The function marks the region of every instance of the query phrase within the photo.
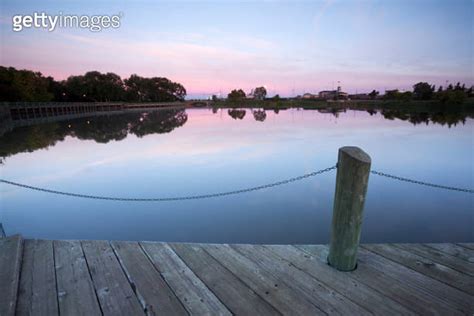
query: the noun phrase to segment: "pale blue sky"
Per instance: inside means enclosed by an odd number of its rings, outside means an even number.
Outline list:
[[[459,81],[474,84],[473,73],[473,1],[430,1],[426,0],[404,1],[231,1],[193,2],[125,1],[21,1],[1,0],[1,65],[37,70],[60,79],[90,70],[109,71],[125,76],[135,73],[145,76],[165,76],[184,84],[191,96],[201,96],[221,91],[226,94],[231,88],[243,88],[247,91],[258,85],[265,85],[271,94],[292,95],[332,88],[340,81],[343,89],[351,92],[399,88],[408,89],[417,81],[428,81],[436,85]],[[53,32],[31,29],[16,33],[12,31],[12,16],[16,14],[31,14],[36,11],[51,14],[123,14],[121,28],[94,33],[87,30],[60,29]]]

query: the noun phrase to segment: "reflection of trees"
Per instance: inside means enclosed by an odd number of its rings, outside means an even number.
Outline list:
[[[55,145],[57,141],[61,141],[64,139],[65,135],[59,132],[60,128],[59,123],[52,123],[44,125],[39,125],[27,127],[21,127],[6,133],[0,139],[0,157],[6,157],[21,152],[32,152],[38,149],[45,148]]]
[[[54,146],[58,141],[62,141],[67,136],[76,137],[82,140],[93,140],[99,143],[106,143],[112,140],[118,141],[126,138],[128,134],[132,133],[139,137],[150,134],[171,132],[172,130],[185,124],[187,120],[187,114],[184,109],[177,110],[161,110],[142,113],[137,112],[106,116],[99,116],[88,118],[82,118],[69,121],[58,122],[17,128],[12,131],[5,133],[0,139],[0,157],[7,157],[22,152],[31,152],[43,148]]]
[[[117,116],[100,116],[84,120],[76,120],[70,123],[71,127],[65,126],[65,128],[70,130],[64,132],[67,134],[82,140],[93,140],[99,143],[106,143],[112,140],[119,141],[125,139],[128,133],[128,121],[137,119],[135,118],[119,115]]]
[[[377,111],[373,109],[368,109],[367,112],[372,116],[377,113]]]
[[[245,116],[246,114],[246,110],[240,109],[229,109],[228,112],[229,116],[230,116],[234,119],[238,119],[242,120]]]
[[[132,125],[130,129],[130,133],[132,133],[139,137],[146,136],[144,135],[157,133],[160,134],[167,133],[171,132],[174,128],[179,127],[185,124],[188,118],[186,112],[183,110],[177,112],[173,115],[168,115],[170,114],[163,111],[158,111],[147,113],[140,118],[138,124]]]
[[[422,124],[429,124],[430,122],[444,126],[444,125],[448,125],[448,127],[455,126],[459,123],[465,124],[466,118],[466,114],[458,112],[439,112],[429,113],[425,112],[409,113],[397,110],[383,110],[381,112],[385,119],[394,120],[395,118],[400,120],[407,121],[415,125]]]
[[[254,119],[257,121],[261,121],[261,122],[265,121],[266,117],[266,113],[265,110],[254,110],[253,113]]]

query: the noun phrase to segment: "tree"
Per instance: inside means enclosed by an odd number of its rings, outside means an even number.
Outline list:
[[[53,94],[48,91],[49,83],[48,79],[42,76],[41,72],[35,72],[27,70],[18,70],[12,67],[4,67],[0,66],[0,101],[16,101],[39,102],[49,101],[53,99]]]
[[[253,92],[254,98],[257,100],[264,100],[267,94],[265,87],[257,87]]]
[[[440,101],[441,103],[446,104],[458,105],[462,103],[468,95],[465,91],[452,89],[447,89],[447,90],[439,92],[436,93],[436,99]]]
[[[409,91],[405,91],[405,92],[399,94],[399,100],[405,101],[406,102],[410,101],[413,97],[413,93]]]
[[[181,84],[170,81],[169,79],[160,77],[146,78],[133,74],[129,78],[124,80],[125,85],[126,97],[127,101],[152,102],[164,102],[183,101],[186,94],[186,90]]]
[[[125,92],[123,82],[119,75],[110,72],[103,74],[97,71],[90,71],[83,75],[75,76],[71,76],[64,82],[65,94],[65,99],[68,101],[88,101],[97,102],[120,101],[124,100]]]
[[[397,100],[399,97],[400,93],[398,89],[393,89],[395,90],[386,90],[384,95],[383,98],[387,100]]]
[[[228,95],[228,100],[231,101],[241,101],[245,99],[246,97],[246,96],[245,92],[241,89],[237,90],[232,90]]]
[[[29,101],[33,102],[50,101],[67,101],[71,102],[82,101],[89,102],[128,101],[170,102],[177,101],[183,101],[186,95],[186,90],[182,85],[162,77],[145,78],[135,75],[123,81],[120,76],[114,73],[101,73],[97,71],[90,71],[82,75],[73,75],[62,81],[56,81],[51,77],[43,77],[41,73],[27,70],[18,70],[12,67],[0,67],[0,101]]]
[[[375,99],[379,94],[379,91],[374,90],[368,94],[371,99]]]
[[[432,97],[434,89],[433,88],[435,87],[429,86],[431,85],[425,82],[419,82],[413,86],[413,91],[415,99],[422,100],[430,100]]]

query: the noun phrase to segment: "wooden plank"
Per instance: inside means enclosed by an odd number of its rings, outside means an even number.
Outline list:
[[[462,292],[405,267],[375,254],[360,247],[358,257],[359,257],[357,269],[346,274],[349,276],[356,279],[384,295],[387,296],[419,314],[442,315],[458,315],[469,314],[473,307],[469,300],[465,299],[469,296]],[[325,260],[328,253],[328,247],[323,245],[306,245],[297,247],[313,255],[321,260]],[[461,293],[459,297],[454,295]]]
[[[233,314],[242,315],[249,315],[253,314],[264,315],[275,315],[280,313],[248,287],[244,283],[201,248],[190,244],[169,244],[172,248],[186,264],[212,291],[230,310]]]
[[[176,254],[169,245],[162,243],[141,242],[140,244],[156,268],[161,274],[190,314],[207,314],[230,315],[232,314],[193,272],[186,265]]]
[[[358,315],[367,314],[367,310],[356,304],[327,285],[314,278],[310,275],[281,260],[277,255],[260,245],[233,245],[230,246],[245,256],[256,263],[264,269],[278,276],[281,281],[293,285],[302,291],[304,296],[315,305],[328,314],[338,314],[343,315],[354,314]]]
[[[464,247],[468,249],[474,250],[474,243],[457,243],[457,245]]]
[[[109,243],[105,241],[82,241],[82,246],[92,279],[102,311],[104,315],[136,315],[145,314],[121,267]]]
[[[60,315],[82,315],[86,316],[97,315],[102,315],[84,255],[79,241],[54,241],[53,246],[54,248],[56,275],[59,306]]]
[[[198,245],[201,247],[215,259],[240,279],[250,288],[282,313],[286,315],[326,315],[323,311],[306,299],[304,293],[296,287],[284,283],[278,276],[273,274],[262,268],[254,262],[232,248],[228,245],[216,245],[210,244],[208,245]]]
[[[408,251],[393,246],[388,244],[372,244],[368,245],[364,245],[365,248],[395,262],[399,263],[423,274],[438,280],[458,289],[470,294],[470,295],[474,295],[474,278],[459,272],[434,261],[420,256]]]
[[[394,247],[400,248],[418,255],[433,261],[440,264],[451,268],[457,270],[457,271],[471,276],[472,278],[474,275],[474,262],[470,263],[465,260],[455,257],[433,248],[420,244],[393,244]]]
[[[460,246],[456,244],[450,243],[429,243],[427,244],[423,244],[426,246],[437,250],[466,261],[470,263],[474,263],[474,250]]]
[[[294,266],[309,274],[358,304],[367,310],[375,314],[382,315],[396,314],[411,315],[416,314],[389,297],[383,295],[375,290],[351,277],[350,273],[342,273],[331,267],[327,264],[326,260],[320,260],[312,255],[292,246],[286,245],[267,245],[263,248],[267,248],[279,256],[281,261],[285,262]]]
[[[130,282],[146,313],[150,315],[154,315],[158,314],[165,315],[188,315],[184,307],[159,273],[152,264],[137,242],[112,242],[112,246],[115,251],[120,262]]]
[[[472,313],[474,310],[474,303],[471,296],[460,290],[459,290],[419,272],[365,249],[361,249],[360,256],[362,262],[386,274],[391,276],[396,279],[402,280],[418,292],[422,291],[432,296],[436,302],[431,302],[433,305],[439,302],[451,306],[464,313]]]
[[[53,242],[46,240],[24,240],[24,251],[16,313],[18,315],[59,315],[58,304],[58,300],[56,288],[56,278],[54,264]]]
[[[19,281],[23,248],[23,240],[21,236],[16,235],[14,236],[0,239],[0,311],[0,315],[5,316],[15,315],[15,313]]]

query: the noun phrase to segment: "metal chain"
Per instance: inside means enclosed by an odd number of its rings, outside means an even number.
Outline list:
[[[469,189],[453,187],[435,184],[420,181],[401,177],[392,175],[385,173],[377,171],[372,170],[371,173],[374,174],[385,177],[405,182],[417,184],[426,186],[431,187],[449,190],[456,191],[471,193],[474,193],[474,189]]]
[[[2,179],[0,179],[0,182],[11,185],[38,191],[50,193],[67,196],[101,200],[123,201],[140,202],[159,202],[170,201],[193,200],[210,198],[226,196],[255,191],[287,184],[298,181],[324,173],[336,169],[336,165],[328,168],[323,169],[296,177],[272,183],[254,187],[232,191],[200,195],[195,195],[176,197],[141,198],[113,197],[82,194],[73,193],[53,190],[36,187],[18,183]]]
[[[42,188],[23,184],[1,179],[0,182],[3,183],[15,186],[43,192],[67,196],[101,200],[123,201],[142,202],[161,202],[170,201],[193,200],[219,197],[251,192],[283,185],[298,181],[337,169],[337,165],[330,167],[296,177],[272,183],[254,187],[231,191],[208,194],[172,197],[144,198],[113,197],[82,194],[66,192]],[[372,170],[371,173],[377,175],[405,182],[443,189],[462,192],[474,193],[474,189],[469,189],[446,186],[424,182],[392,175],[378,171]]]

